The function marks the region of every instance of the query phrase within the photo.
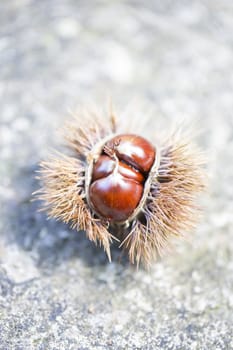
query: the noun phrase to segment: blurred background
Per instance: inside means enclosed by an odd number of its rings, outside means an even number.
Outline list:
[[[233,3],[227,0],[132,1],[26,0],[0,1],[0,247],[0,349],[208,349],[233,349],[232,330],[233,312],[233,231],[233,160]],[[110,96],[119,112],[139,101],[145,114],[150,113],[151,119],[148,129],[160,132],[158,125],[166,127],[184,120],[188,124],[196,124],[202,132],[197,141],[207,154],[209,183],[208,193],[203,199],[204,213],[202,221],[189,242],[180,242],[175,252],[153,266],[152,271],[136,270],[123,262],[119,263],[117,250],[113,251],[114,261],[109,265],[102,250],[86,240],[84,234],[75,232],[37,212],[38,204],[31,202],[31,193],[40,186],[34,177],[38,162],[46,156],[51,146],[58,144],[56,129],[62,125],[68,113],[81,105],[95,104],[106,107]]]

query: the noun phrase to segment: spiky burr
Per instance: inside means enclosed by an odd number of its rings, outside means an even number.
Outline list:
[[[47,210],[49,216],[61,220],[77,230],[85,230],[88,238],[96,243],[100,243],[111,261],[110,245],[114,239],[119,242],[119,246],[128,252],[129,260],[138,266],[140,262],[147,266],[167,249],[173,236],[181,237],[186,232],[194,227],[198,217],[199,209],[197,203],[198,193],[204,189],[205,185],[203,166],[203,158],[198,148],[178,132],[171,135],[159,142],[149,142],[144,137],[129,133],[122,128],[122,122],[111,113],[107,119],[91,113],[84,115],[77,115],[64,127],[64,133],[67,144],[71,151],[69,155],[57,153],[48,160],[41,163],[39,177],[42,183],[42,187],[36,194],[38,198],[44,202],[43,208]]]

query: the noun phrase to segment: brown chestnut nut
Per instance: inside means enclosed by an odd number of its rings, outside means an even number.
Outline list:
[[[141,198],[143,190],[143,186],[139,183],[133,180],[128,179],[123,177],[120,173],[114,172],[107,177],[98,180],[91,184],[89,193],[92,206],[96,213],[97,213],[102,217],[110,221],[120,222],[121,221],[127,220],[137,206]]]
[[[118,135],[113,138],[107,142],[106,146],[110,148],[115,150],[116,155],[119,159],[124,161],[139,170],[143,173],[148,173],[154,161],[155,157],[155,150],[154,146],[143,137],[132,134],[124,134],[122,135]]]
[[[92,207],[96,214],[103,218],[113,222],[119,222],[126,221],[133,213],[138,206],[142,197],[144,189],[144,183],[155,159],[155,148],[143,137],[131,134],[118,135],[112,138],[104,144],[99,157],[94,165],[91,177],[91,181],[89,189],[89,199]]]

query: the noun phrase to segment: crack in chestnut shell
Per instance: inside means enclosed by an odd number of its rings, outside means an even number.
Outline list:
[[[138,206],[143,195],[145,182],[154,163],[156,154],[155,149],[152,144],[142,137],[131,134],[124,134],[113,137],[103,145],[102,152],[94,164],[91,176],[91,181],[89,187],[89,195],[90,203],[97,215],[112,222],[124,222],[129,218]]]

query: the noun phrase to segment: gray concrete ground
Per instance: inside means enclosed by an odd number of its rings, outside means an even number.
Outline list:
[[[12,0],[0,2],[0,179],[0,263],[0,350],[65,349],[233,349],[232,328],[233,316],[233,214],[233,2],[226,0],[168,1],[139,1]],[[113,250],[114,260],[110,265],[102,250],[86,240],[84,234],[71,231],[64,225],[54,221],[47,221],[45,214],[37,213],[38,203],[30,203],[31,192],[39,186],[33,176],[39,160],[46,156],[50,147],[58,143],[55,131],[62,124],[69,109],[74,109],[81,103],[102,103],[110,94],[118,108],[124,108],[132,99],[144,101],[146,113],[151,109],[153,117],[148,129],[160,132],[159,125],[165,128],[172,122],[183,120],[201,127],[204,131],[197,141],[208,154],[209,192],[203,199],[204,213],[202,221],[189,242],[180,242],[175,252],[157,263],[150,272],[136,271],[123,260],[120,264],[118,249]]]

